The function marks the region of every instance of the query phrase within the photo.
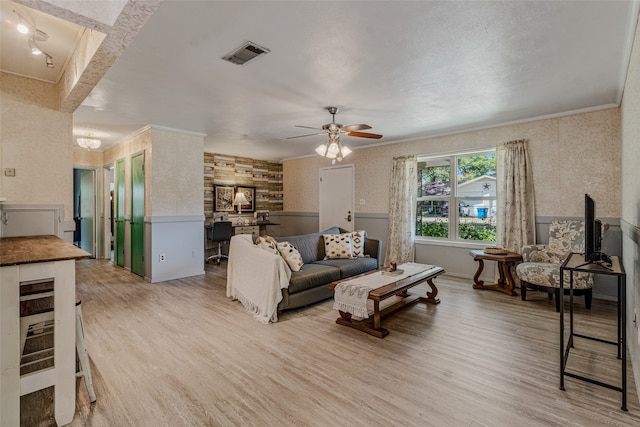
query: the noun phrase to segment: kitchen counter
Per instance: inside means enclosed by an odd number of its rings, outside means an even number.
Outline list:
[[[14,265],[42,262],[67,260],[85,258],[91,257],[91,254],[56,236],[50,235],[45,236],[32,236],[0,238],[0,267]]]
[[[35,236],[0,238],[0,342],[2,342],[2,357],[0,357],[0,426],[20,425],[20,396],[54,385],[54,403],[56,425],[65,425],[72,422],[75,410],[76,385],[75,364],[76,357],[75,342],[75,259],[92,257],[89,253],[56,236]],[[20,287],[24,284],[40,283],[53,281],[54,303],[54,360],[53,367],[20,376],[20,362],[22,351],[20,344],[21,323],[20,316]]]

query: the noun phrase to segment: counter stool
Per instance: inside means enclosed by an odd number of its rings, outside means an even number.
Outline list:
[[[49,281],[50,285],[44,284],[34,288],[29,285],[23,290],[21,289],[20,299],[21,305],[20,309],[21,359],[33,359],[20,364],[20,368],[53,360],[53,346],[24,354],[27,340],[44,337],[53,334],[54,328],[53,295],[53,283]],[[78,357],[79,367],[76,377],[84,377],[91,404],[97,400],[92,381],[88,353],[85,340],[83,319],[80,299],[76,297],[76,306],[75,310],[76,318],[76,352]]]

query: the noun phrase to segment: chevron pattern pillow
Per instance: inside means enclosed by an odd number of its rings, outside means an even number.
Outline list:
[[[361,257],[365,257],[364,250],[364,245],[366,234],[366,230],[359,230],[351,233],[351,241],[352,257],[354,258]]]

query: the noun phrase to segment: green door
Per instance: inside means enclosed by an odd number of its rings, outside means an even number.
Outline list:
[[[131,271],[136,274],[143,277],[145,272],[144,265],[144,152],[131,156],[131,226],[130,230],[131,238]]]
[[[118,266],[124,267],[125,263],[125,256],[124,251],[125,247],[124,243],[125,237],[125,163],[124,159],[116,161],[115,192],[114,196],[115,202],[115,261]]]

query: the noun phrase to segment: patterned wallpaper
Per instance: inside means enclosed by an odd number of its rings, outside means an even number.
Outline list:
[[[41,91],[42,87],[49,84],[34,80],[2,74],[0,89],[0,150],[2,150],[2,163],[0,169],[15,168],[15,177],[5,177],[1,180],[0,197],[6,197],[8,203],[21,204],[64,204],[64,220],[72,220],[72,204],[73,200],[72,185],[72,151],[71,147],[73,119],[71,114],[57,111],[48,107],[49,91]]]
[[[150,155],[151,166],[153,171],[150,188],[151,192],[151,211],[153,216],[202,215],[203,209],[203,201],[201,196],[203,191],[202,171],[203,165],[204,137],[195,135],[152,128],[152,147]]]
[[[514,139],[527,139],[534,177],[536,216],[583,216],[584,193],[590,193],[597,202],[598,217],[621,217],[621,119],[619,107],[598,111],[486,129],[481,130],[355,150],[343,163],[354,163],[356,213],[387,213],[389,202],[389,184],[393,158],[410,154],[421,155],[450,153],[458,151],[487,148]],[[284,211],[303,212],[318,212],[318,169],[331,166],[326,159],[319,156],[283,161],[284,187],[287,196],[284,206]]]
[[[242,185],[256,187],[256,210],[283,211],[283,173],[282,164],[278,162],[259,160],[241,157],[236,157],[204,152],[204,206],[205,216],[210,217],[213,213],[214,208],[213,197],[214,185],[226,185],[231,186]]]

